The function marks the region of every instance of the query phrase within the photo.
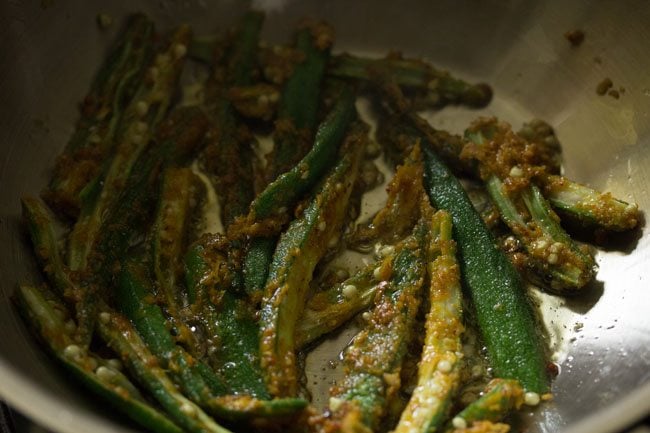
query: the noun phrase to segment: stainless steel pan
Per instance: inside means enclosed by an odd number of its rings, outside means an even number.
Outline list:
[[[266,39],[284,41],[299,18],[307,15],[325,18],[337,28],[337,49],[379,54],[394,49],[427,58],[465,78],[492,83],[496,96],[493,104],[479,114],[496,114],[516,125],[534,116],[544,118],[556,128],[565,150],[566,173],[571,177],[638,203],[644,211],[650,209],[647,189],[650,177],[650,5],[645,1],[424,1],[293,1],[271,0],[260,3],[271,10],[265,27]],[[100,31],[94,22],[99,11],[117,19],[139,9],[153,16],[162,28],[183,20],[192,23],[198,32],[208,33],[231,22],[247,6],[239,2],[196,0],[160,1],[5,1],[0,4],[0,278],[0,397],[54,431],[99,433],[131,430],[133,426],[114,417],[110,410],[85,395],[56,367],[33,341],[12,308],[8,299],[16,282],[40,278],[19,223],[19,196],[37,193],[45,183],[51,165],[70,134],[77,115],[76,108],[118,27]],[[623,237],[612,247],[598,252],[599,278],[585,298],[569,300],[543,296],[544,320],[555,338],[554,346],[561,373],[552,386],[556,401],[527,416],[534,424],[528,432],[612,432],[648,412],[650,408],[650,237],[645,229]],[[447,108],[430,119],[437,125],[456,131],[479,113]],[[321,378],[323,362],[336,356],[341,342],[328,342],[308,360],[309,378]],[[619,99],[595,94],[596,85],[609,76],[616,89],[623,88]],[[572,48],[562,34],[573,29],[583,29],[587,37],[581,46]],[[317,393],[327,387],[327,377],[315,387]]]

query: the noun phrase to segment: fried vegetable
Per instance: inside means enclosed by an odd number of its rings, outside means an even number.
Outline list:
[[[274,133],[274,147],[272,152],[267,158],[267,182],[272,182],[282,174],[288,171],[298,163],[308,150],[312,131],[317,122],[317,112],[319,105],[320,88],[329,56],[329,52],[333,37],[331,27],[321,22],[314,22],[306,21],[296,34],[296,50],[302,55],[302,59],[294,68],[281,93],[278,110],[278,117]]]
[[[219,235],[205,235],[190,248],[186,257],[186,276],[187,286],[190,293],[191,308],[202,324],[207,338],[207,352],[209,361],[226,386],[229,394],[244,394],[261,399],[271,399],[265,386],[259,362],[259,329],[255,309],[250,305],[246,296],[232,289],[228,256],[229,242]]]
[[[257,12],[246,13],[237,28],[235,34],[226,49],[222,60],[217,55],[215,59],[222,61],[213,63],[210,77],[206,84],[205,104],[212,124],[208,142],[200,160],[206,171],[213,178],[215,188],[219,193],[222,202],[221,217],[223,225],[227,228],[238,216],[245,214],[254,196],[253,185],[253,151],[251,145],[253,138],[237,117],[228,98],[228,89],[232,86],[250,84],[253,80],[260,32],[265,15]]]
[[[268,389],[275,396],[295,396],[298,388],[295,335],[296,322],[304,307],[307,289],[316,265],[327,249],[328,242],[341,229],[346,213],[347,203],[357,176],[363,148],[360,144],[366,132],[365,127],[351,134],[342,148],[341,158],[326,179],[300,217],[293,221],[282,235],[278,243],[270,268],[261,309],[260,326],[260,349],[261,363]]]
[[[403,243],[393,258],[385,260],[376,272],[377,279],[382,281],[375,304],[364,327],[344,351],[343,360],[345,376],[343,381],[330,390],[329,408],[331,415],[329,422],[339,425],[344,425],[346,431],[370,432],[377,429],[391,401],[396,398],[400,385],[400,373],[402,362],[412,335],[426,272],[425,244],[428,228],[420,223],[412,235]]]
[[[544,165],[542,161],[545,157],[513,133],[506,124],[497,122],[495,118],[476,121],[465,133],[477,147],[465,149],[465,154],[475,155],[479,159],[481,176],[485,181],[488,193],[499,210],[502,219],[519,239],[527,252],[538,279],[552,290],[561,293],[570,293],[581,289],[593,278],[595,265],[593,257],[573,241],[560,225],[559,220],[537,187],[531,183],[536,167]],[[532,156],[527,156],[525,152],[530,152]]]
[[[137,91],[131,102],[126,108],[119,127],[119,132],[116,136],[116,148],[110,160],[105,163],[100,174],[88,184],[83,193],[81,213],[70,235],[68,245],[68,264],[73,271],[84,270],[88,267],[88,258],[93,249],[105,215],[118,205],[125,184],[138,158],[145,150],[154,131],[167,112],[183,65],[184,50],[191,36],[189,26],[181,26],[174,32],[164,50],[158,53],[150,66],[148,75],[143,78]]]
[[[416,91],[421,94],[415,96],[419,103],[426,107],[439,107],[449,104],[462,104],[478,108],[486,106],[492,99],[492,90],[488,85],[483,83],[473,85],[452,76],[449,72],[438,70],[427,62],[420,60],[403,58],[399,55],[393,55],[380,59],[372,59],[343,54],[333,58],[328,68],[328,74],[343,78],[351,78],[372,81],[390,79],[403,88]]]
[[[428,139],[431,134],[421,133],[422,124],[414,124],[403,118],[401,130],[392,129],[392,135],[385,137],[390,141],[413,146],[419,142],[423,150],[425,189],[433,205],[450,213],[452,217],[454,238],[457,243],[462,282],[474,308],[480,332],[487,349],[489,360],[497,377],[519,380],[527,391],[543,393],[549,389],[543,345],[533,311],[525,292],[521,278],[505,254],[498,248],[492,235],[474,208],[461,185],[437,155]]]
[[[427,222],[430,226],[429,250],[427,255],[429,282],[429,299],[430,307],[427,314],[425,326],[426,332],[424,345],[418,369],[418,382],[394,431],[395,433],[426,432],[435,432],[444,422],[460,384],[462,357],[458,355],[462,350],[461,334],[465,331],[462,322],[462,296],[460,284],[460,271],[455,257],[456,253],[455,243],[452,239],[452,226],[451,217],[446,211],[439,211]]]
[[[486,387],[485,391],[480,398],[469,405],[454,417],[452,421],[447,427],[448,432],[458,425],[472,426],[485,421],[495,423],[505,418],[513,409],[519,409],[524,402],[524,392],[519,382],[515,380],[493,379]]]
[[[333,109],[319,127],[311,150],[295,167],[280,176],[260,193],[251,204],[248,216],[239,223],[244,230],[264,224],[257,224],[262,220],[271,218],[271,233],[252,233],[254,239],[248,249],[244,264],[246,283],[246,291],[253,296],[260,293],[264,287],[258,285],[268,273],[273,247],[275,243],[272,235],[279,231],[278,221],[270,217],[285,218],[288,210],[299,198],[317,183],[328,169],[333,166],[341,144],[350,124],[355,116],[354,97],[350,89],[345,89]],[[265,237],[271,240],[258,240]]]
[[[38,288],[25,285],[21,285],[15,293],[15,300],[25,320],[32,328],[44,345],[67,371],[90,391],[145,428],[158,433],[181,433],[183,430],[158,410],[150,405],[126,376],[98,356],[76,345],[71,327],[62,318],[66,311],[66,307],[44,288]]]
[[[153,36],[154,24],[142,14],[136,14],[130,18],[114,49],[101,68],[81,106],[81,115],[74,132],[62,154],[58,158],[49,186],[43,193],[44,199],[52,206],[73,218],[78,216],[82,203],[82,190],[95,178],[100,175],[104,161],[114,148],[114,140],[118,136],[120,122],[128,113],[128,105],[135,93],[137,82],[142,79],[143,72],[150,59],[154,47]]]

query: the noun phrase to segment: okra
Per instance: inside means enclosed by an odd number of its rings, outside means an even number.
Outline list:
[[[182,108],[175,111],[160,127],[157,145],[152,145],[134,162],[133,172],[126,182],[117,205],[104,215],[96,243],[88,260],[88,268],[93,274],[85,281],[80,302],[83,309],[87,311],[90,318],[87,322],[91,327],[95,316],[97,292],[101,291],[106,297],[110,298],[110,293],[116,270],[119,266],[133,240],[145,233],[151,216],[160,187],[158,176],[162,168],[171,161],[181,162],[194,152],[200,142],[205,130],[205,119],[197,108]]]
[[[564,177],[555,175],[544,176],[542,186],[544,195],[550,203],[563,217],[571,220],[584,227],[591,228],[598,228],[610,231],[619,232],[634,229],[638,224],[641,218],[637,203],[629,203],[613,197],[611,193],[603,193],[586,186],[571,181]]]
[[[345,88],[335,106],[318,128],[313,147],[305,157],[291,170],[281,175],[261,192],[251,204],[246,218],[241,223],[245,227],[250,226],[256,226],[255,222],[269,218],[275,215],[284,218],[288,210],[300,197],[317,183],[323,175],[334,163],[341,143],[356,113],[354,105],[354,96],[350,89]],[[248,294],[256,298],[262,292],[270,263],[275,243],[274,232],[260,235],[255,233],[246,254],[244,267],[245,273],[245,287]],[[271,221],[276,226],[277,222]]]
[[[439,107],[449,104],[462,104],[478,108],[486,106],[492,99],[492,89],[486,84],[470,84],[463,80],[453,77],[449,72],[438,70],[426,61],[391,56],[381,59],[372,59],[343,54],[334,57],[330,63],[327,73],[341,78],[351,78],[360,80],[371,81],[390,79],[403,88],[417,91],[422,94],[419,98],[425,107]]]
[[[350,89],[346,88],[327,117],[318,128],[314,141],[314,146],[304,158],[290,170],[280,176],[255,198],[250,207],[249,216],[250,221],[258,221],[280,213],[285,213],[290,205],[311,188],[332,165],[336,158],[340,146],[351,122],[355,118],[354,95]]]
[[[471,426],[478,422],[487,421],[495,423],[502,420],[513,410],[519,409],[524,401],[524,393],[522,388],[518,381],[514,380],[498,379],[493,379],[486,387],[485,391],[481,397],[469,405],[455,416],[452,423],[447,426],[447,431],[452,430],[454,425],[462,424]]]
[[[119,371],[99,357],[75,344],[74,331],[64,320],[67,308],[44,288],[22,285],[17,288],[14,298],[25,321],[34,331],[45,346],[65,369],[86,388],[135,421],[145,428],[158,433],[180,433],[184,431],[158,410],[150,405],[130,381]]]
[[[490,363],[498,377],[519,380],[526,391],[545,393],[549,387],[543,345],[533,311],[528,299],[520,276],[507,257],[497,246],[494,238],[474,208],[461,185],[437,155],[427,137],[411,124],[404,124],[402,134],[392,137],[396,140],[409,140],[415,143],[419,141],[423,149],[425,189],[435,208],[446,210],[452,217],[454,239],[457,243],[462,282],[473,305],[481,335],[486,346]]]
[[[37,258],[51,285],[60,297],[62,297],[74,312],[77,325],[74,340],[83,347],[88,346],[92,337],[92,329],[93,313],[91,308],[83,301],[87,288],[72,278],[69,270],[66,266],[59,250],[54,217],[40,200],[33,197],[25,197],[21,200],[23,217],[27,225]]]
[[[429,296],[430,307],[427,314],[425,326],[426,332],[424,345],[418,369],[418,380],[415,388],[394,432],[398,433],[415,432],[435,432],[442,426],[452,404],[453,399],[460,384],[461,358],[458,354],[462,352],[461,335],[464,329],[462,322],[462,296],[460,282],[460,272],[455,258],[456,252],[455,244],[452,238],[452,226],[451,217],[446,211],[439,211],[431,217],[429,248],[428,254]]]
[[[306,23],[298,32],[296,36],[296,49],[304,55],[303,60],[295,66],[292,74],[285,84],[280,96],[276,126],[274,133],[274,148],[267,160],[267,182],[272,182],[280,175],[286,172],[296,165],[307,151],[313,129],[316,125],[319,102],[320,89],[329,55],[332,40],[331,29],[323,23]]]
[[[131,17],[115,48],[101,68],[81,106],[81,115],[74,132],[62,154],[58,158],[50,184],[43,194],[49,204],[73,218],[77,218],[81,205],[81,192],[91,180],[100,174],[102,163],[112,150],[120,121],[124,115],[126,106],[134,95],[136,81],[141,79],[145,65],[149,62],[154,45],[153,40],[153,24],[145,15],[137,14]]]
[[[398,166],[394,175],[386,188],[388,196],[384,207],[366,224],[358,225],[348,239],[348,243],[355,248],[366,249],[376,241],[392,244],[400,240],[411,232],[420,215],[420,201],[416,198],[424,196],[424,192],[422,184],[422,165],[420,151],[411,152],[402,165]]]
[[[595,264],[593,257],[574,242],[559,224],[559,219],[551,209],[539,190],[526,175],[525,170],[533,170],[532,166],[517,163],[522,155],[511,155],[506,152],[523,152],[526,144],[515,136],[507,125],[491,120],[477,122],[466,131],[466,136],[476,144],[479,152],[483,151],[482,146],[491,147],[485,151],[496,154],[502,154],[498,161],[512,167],[508,170],[491,161],[491,157],[479,155],[481,177],[485,179],[487,190],[498,209],[503,220],[523,244],[541,281],[552,290],[562,293],[570,293],[580,289],[593,279]],[[497,151],[492,152],[491,146],[497,146]],[[509,171],[506,176],[504,170]]]
[[[365,128],[360,128],[349,136],[342,148],[341,159],[332,170],[300,218],[294,220],[280,238],[270,268],[261,309],[260,326],[260,350],[261,364],[268,389],[275,396],[293,396],[298,392],[298,377],[296,359],[295,329],[298,318],[304,308],[306,291],[316,265],[327,249],[328,242],[340,230],[346,213],[347,203],[358,172],[363,146],[359,145],[366,133]]]
[[[253,417],[267,417],[274,418],[294,415],[305,407],[306,401],[299,399],[285,399],[270,401],[255,399],[249,396],[234,395],[226,396],[228,389],[210,368],[204,365],[175,344],[166,326],[165,318],[160,308],[148,300],[152,293],[146,288],[150,283],[141,264],[132,262],[122,266],[119,284],[119,301],[122,311],[131,319],[147,347],[152,351],[163,367],[167,369],[173,380],[189,398],[212,415],[225,419],[237,421],[249,419]]]
[[[116,148],[111,159],[104,164],[101,174],[91,181],[83,191],[82,207],[80,215],[70,235],[68,247],[68,264],[72,270],[83,270],[87,267],[89,255],[93,248],[103,221],[104,215],[117,205],[124,186],[138,158],[146,148],[153,132],[165,115],[170,104],[183,63],[183,59],[190,36],[189,26],[181,26],[174,33],[164,51],[157,54],[132,100],[127,107],[121,120],[116,138]]]
[[[223,394],[227,391],[223,385],[216,389],[211,389],[196,366],[201,361],[196,361],[179,346],[177,346],[167,326],[167,321],[160,307],[153,303],[155,296],[151,289],[153,285],[147,274],[146,269],[142,264],[132,261],[122,264],[119,279],[117,286],[118,292],[117,300],[120,311],[128,317],[135,326],[147,346],[160,361],[162,367],[168,369],[172,378],[183,390],[187,396],[198,404],[205,400],[211,398],[212,394]]]
[[[158,289],[161,293],[164,307],[169,315],[175,330],[183,330],[185,334],[189,333],[180,312],[188,304],[187,293],[179,287],[182,271],[181,258],[187,247],[187,239],[197,201],[199,183],[196,177],[189,168],[169,167],[163,171],[160,198],[152,235],[153,270],[155,275]],[[195,340],[191,335],[183,335],[191,340]],[[196,346],[195,342],[189,346]]]
[[[403,359],[412,335],[426,272],[425,241],[428,229],[419,223],[412,235],[407,238],[395,255],[393,260],[386,260],[376,271],[376,277],[380,282],[379,295],[363,329],[356,335],[351,343],[344,351],[343,360],[345,377],[342,382],[330,390],[329,407],[332,419],[349,426],[351,431],[376,431],[387,410],[387,406],[397,397],[400,385],[400,373]]]
[[[253,187],[253,152],[251,147],[252,135],[248,134],[236,116],[227,95],[228,87],[236,85],[246,85],[251,83],[255,66],[259,36],[264,17],[262,13],[250,12],[244,16],[230,45],[224,55],[224,66],[214,63],[211,76],[206,85],[206,105],[212,124],[210,139],[202,156],[202,162],[207,172],[213,177],[216,189],[219,193],[222,201],[221,216],[224,227],[228,227],[238,216],[245,214],[254,196]]]
[[[158,402],[175,422],[185,430],[198,433],[210,432],[215,433],[229,433],[230,431],[219,425],[197,405],[179,392],[175,384],[167,375],[164,368],[160,366],[159,359],[152,354],[130,322],[124,317],[102,304],[100,308],[100,319],[97,326],[100,337],[118,354],[131,373],[139,382]]]
[[[259,364],[259,329],[255,312],[247,299],[232,289],[229,274],[227,253],[228,243],[219,239],[218,235],[206,236],[191,247],[186,257],[186,275],[188,288],[191,294],[192,307],[204,326],[208,344],[208,358],[215,371],[222,379],[227,388],[229,394],[245,394],[262,399],[270,399],[270,395],[266,389]],[[218,301],[216,305],[213,299]]]
[[[349,278],[342,282],[333,286],[322,292],[316,293],[307,303],[304,311],[296,326],[296,347],[303,347],[341,326],[359,312],[371,305],[374,299],[378,286],[373,274],[379,264],[373,263],[365,267]]]

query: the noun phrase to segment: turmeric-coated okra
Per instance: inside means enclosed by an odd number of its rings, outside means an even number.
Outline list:
[[[315,267],[326,251],[332,237],[338,236],[346,215],[347,205],[358,171],[367,132],[365,125],[358,124],[354,127],[341,147],[339,160],[317,190],[300,217],[292,221],[279,240],[270,266],[262,301],[260,321],[260,357],[265,380],[271,394],[275,396],[293,396],[297,394],[299,380],[296,352],[295,332],[298,318],[303,310],[307,291]]]
[[[428,228],[421,222],[416,227],[412,235],[405,239],[393,257],[385,259],[375,271],[375,278],[381,282],[374,306],[370,312],[365,325],[345,350],[342,357],[345,376],[343,380],[330,390],[329,409],[331,413],[328,422],[348,426],[351,431],[367,432],[376,431],[387,412],[389,406],[397,397],[400,385],[400,374],[403,360],[412,337],[426,272],[426,241]]]
[[[115,150],[111,153],[111,157],[102,162],[101,172],[90,181],[82,193],[81,211],[69,237],[68,246],[68,264],[72,270],[79,271],[87,269],[89,257],[93,249],[105,216],[115,207],[120,205],[119,200],[126,182],[129,177],[138,158],[147,147],[160,121],[164,118],[171,103],[182,67],[187,45],[191,37],[189,26],[180,26],[170,37],[164,49],[157,53],[146,74],[142,77],[137,91],[127,107],[121,119],[118,133],[115,137]]]
[[[152,55],[154,48],[154,25],[150,19],[141,14],[134,14],[129,20],[115,47],[95,78],[88,94],[81,105],[81,115],[74,132],[63,152],[58,158],[51,180],[43,195],[48,203],[72,218],[76,218],[82,206],[84,189],[100,174],[105,160],[115,148],[115,141],[120,135],[121,121],[126,115],[128,108]]]
[[[461,372],[463,361],[461,336],[464,330],[462,311],[462,294],[460,282],[460,272],[456,257],[456,248],[452,236],[452,218],[446,211],[440,211],[431,216],[426,216],[426,223],[430,226],[427,255],[427,262],[429,287],[428,292],[429,310],[426,317],[424,345],[418,367],[418,381],[406,407],[403,411],[394,432],[399,433],[428,433],[437,431],[445,422],[461,382]]]
[[[522,243],[527,252],[534,270],[533,275],[551,290],[561,293],[570,293],[579,290],[592,280],[595,273],[595,261],[589,252],[573,241],[560,225],[559,220],[533,181],[538,166],[544,166],[546,154],[532,151],[525,152],[533,146],[517,135],[505,124],[494,119],[483,119],[472,124],[465,134],[476,146],[466,149],[479,160],[479,172],[485,183],[488,192],[499,211],[502,219]]]
[[[68,309],[46,288],[22,285],[15,291],[14,300],[25,320],[45,346],[66,370],[87,389],[142,426],[157,433],[182,433],[182,429],[148,402],[114,362],[102,358],[84,348],[78,346],[75,341],[73,322],[64,322]]]

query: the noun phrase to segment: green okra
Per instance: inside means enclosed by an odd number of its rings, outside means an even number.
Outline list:
[[[41,201],[33,197],[23,197],[21,201],[23,217],[27,225],[37,258],[51,285],[60,297],[64,299],[73,311],[77,325],[74,340],[83,347],[87,347],[92,337],[92,330],[93,312],[87,303],[82,302],[87,288],[73,279],[61,255],[56,234],[56,226],[53,215]]]
[[[460,423],[470,426],[477,422],[482,421],[497,422],[502,420],[512,411],[518,409],[524,403],[524,393],[522,388],[518,381],[505,379],[493,379],[488,384],[482,396],[478,399],[470,404],[455,416],[454,415],[455,424],[458,424],[460,418]],[[453,425],[447,425],[447,431],[453,430]]]
[[[306,25],[297,32],[296,39],[296,48],[304,57],[301,62],[296,65],[291,75],[285,84],[280,96],[278,111],[278,118],[274,135],[274,148],[268,159],[267,176],[267,181],[272,182],[297,164],[308,149],[309,137],[316,125],[319,102],[320,89],[329,55],[330,43],[322,44],[325,35],[332,31],[327,26],[321,23],[312,23]]]
[[[198,404],[203,401],[211,398],[213,394],[219,395],[227,392],[224,385],[212,390],[197,367],[201,361],[195,360],[176,343],[167,326],[167,321],[160,307],[154,303],[155,295],[151,289],[153,285],[143,264],[133,261],[122,264],[119,279],[117,286],[118,292],[117,300],[120,311],[129,318],[152,353],[162,362],[161,366],[169,371],[170,376],[183,390],[186,395]]]
[[[266,219],[278,213],[284,215],[288,210],[300,197],[317,183],[328,169],[333,165],[340,146],[351,122],[355,116],[354,97],[350,89],[345,89],[337,103],[326,119],[322,122],[317,131],[313,148],[293,169],[281,175],[261,192],[251,204],[246,223],[251,224],[256,221]],[[256,236],[252,241],[247,251],[244,263],[246,292],[253,296],[258,296],[262,289],[264,283],[260,284],[268,274],[268,269],[275,243],[273,236]]]
[[[62,366],[77,380],[89,390],[132,419],[145,428],[158,433],[180,433],[184,431],[166,416],[147,402],[133,384],[118,370],[88,350],[78,346],[74,338],[74,329],[62,318],[67,308],[44,288],[22,285],[17,288],[14,298],[26,322],[35,332],[39,338]]]
[[[462,361],[458,354],[462,352],[461,335],[464,329],[462,322],[462,293],[460,283],[460,274],[457,262],[455,245],[452,239],[452,226],[451,217],[446,211],[439,211],[430,218],[430,235],[428,256],[429,294],[430,307],[427,314],[425,326],[426,332],[422,354],[418,369],[418,381],[406,407],[402,413],[394,433],[416,432],[425,433],[437,431],[443,424],[460,384]]]
[[[327,249],[327,245],[332,237],[338,234],[346,215],[347,203],[357,176],[363,147],[359,144],[366,132],[364,128],[352,133],[342,148],[341,159],[332,170],[307,207],[301,217],[293,221],[282,235],[275,250],[264,292],[260,320],[260,352],[261,364],[268,389],[275,396],[293,396],[298,392],[298,375],[296,361],[295,329],[298,318],[304,307],[306,291],[316,265]]]
[[[99,309],[98,333],[105,343],[118,354],[133,376],[139,381],[140,385],[153,396],[175,422],[185,430],[198,433],[210,432],[215,433],[229,433],[230,431],[219,425],[196,404],[179,392],[173,381],[167,376],[166,371],[159,365],[159,359],[151,353],[131,323],[124,317],[102,304]]]
[[[231,285],[227,275],[229,271],[227,253],[218,249],[227,250],[227,244],[219,245],[220,241],[211,235],[201,239],[190,248],[186,257],[186,278],[188,289],[191,294],[192,307],[203,325],[208,344],[208,358],[215,371],[222,379],[230,394],[245,394],[253,397],[269,400],[270,396],[264,383],[259,362],[259,329],[256,317],[256,312],[249,303],[247,297],[231,289]],[[217,305],[212,299],[218,299]]]
[[[226,50],[221,63],[214,63],[211,75],[206,84],[206,105],[212,125],[210,139],[201,157],[201,162],[214,181],[215,189],[219,192],[222,203],[221,210],[221,218],[226,229],[239,216],[245,213],[254,197],[253,180],[253,151],[251,147],[252,135],[242,132],[243,126],[237,117],[227,96],[228,87],[239,85],[246,85],[252,82],[256,62],[259,37],[263,21],[264,15],[256,12],[249,12],[243,18],[233,39]]]
[[[89,318],[87,322],[91,330],[96,316],[97,296],[110,297],[115,274],[132,241],[146,232],[155,206],[160,187],[158,176],[163,167],[171,161],[182,162],[196,150],[205,131],[206,121],[199,110],[194,108],[182,108],[175,111],[161,126],[158,136],[158,142],[149,146],[134,163],[132,175],[127,179],[117,204],[104,216],[95,244],[88,259],[88,270],[93,272],[83,283],[79,308],[88,313]],[[181,135],[176,133],[181,125]]]
[[[426,272],[426,240],[428,228],[419,223],[413,234],[406,239],[395,253],[394,258],[383,263],[376,271],[376,279],[382,282],[380,292],[362,330],[357,334],[343,353],[344,379],[330,391],[329,407],[333,418],[351,427],[351,431],[376,431],[389,406],[396,395],[399,387],[402,362],[411,339],[418,309]]]
[[[529,256],[538,279],[551,290],[561,293],[570,293],[579,290],[592,280],[595,273],[595,262],[592,256],[573,241],[559,224],[559,219],[551,209],[549,203],[545,200],[537,186],[530,184],[517,188],[506,189],[505,181],[518,180],[522,177],[517,170],[524,171],[517,165],[511,169],[507,179],[501,179],[498,173],[481,168],[481,172],[486,178],[486,187],[504,222],[521,241]],[[494,122],[476,124],[466,131],[466,136],[480,147],[488,140],[506,140],[507,129]]]
[[[90,181],[100,174],[103,160],[108,156],[113,148],[120,120],[124,117],[127,105],[134,95],[136,84],[142,77],[145,68],[151,57],[154,45],[153,39],[154,25],[145,15],[137,14],[130,18],[116,46],[100,70],[81,106],[81,115],[74,132],[64,151],[59,157],[49,184],[43,195],[49,204],[76,219],[81,207],[81,193]]]
[[[418,91],[423,94],[420,98],[425,106],[438,107],[448,104],[462,104],[478,108],[486,106],[492,99],[492,90],[486,83],[470,84],[463,80],[453,77],[449,72],[436,69],[430,64],[421,60],[392,57],[377,59],[372,59],[346,54],[342,54],[332,58],[327,70],[327,74],[342,78],[349,78],[367,81],[390,79],[401,87]]]
[[[142,263],[130,262],[122,266],[118,287],[120,308],[130,319],[147,346],[176,383],[189,398],[213,416],[233,421],[239,421],[254,418],[274,418],[291,416],[303,410],[307,402],[300,399],[288,399],[269,401],[256,399],[245,395],[226,395],[229,391],[228,387],[215,373],[201,361],[194,358],[175,343],[166,325],[166,320],[160,308],[151,302],[151,283],[146,274],[146,270]]]
[[[244,286],[247,293],[253,297],[256,297],[262,294],[268,275],[268,270],[270,266],[277,241],[276,237],[254,237],[250,242],[244,260],[243,266]]]
[[[374,299],[378,284],[374,276],[374,270],[378,267],[378,263],[372,263],[341,283],[335,285],[322,292],[316,293],[307,303],[304,311],[296,326],[296,347],[303,347],[341,326],[361,311],[371,305]]]
[[[138,158],[145,150],[158,125],[166,114],[172,99],[182,67],[185,53],[191,34],[188,26],[181,26],[173,34],[164,50],[157,54],[150,66],[148,75],[142,78],[141,83],[132,100],[126,108],[115,137],[116,147],[111,158],[104,163],[101,173],[89,183],[82,193],[82,203],[80,215],[74,226],[69,238],[68,249],[68,264],[72,270],[85,270],[88,265],[88,258],[92,251],[104,219],[104,215],[119,203],[120,196]]]
[[[433,205],[450,213],[452,217],[454,238],[457,243],[462,282],[473,304],[480,332],[487,349],[489,360],[496,375],[500,377],[519,380],[527,391],[542,393],[548,390],[548,384],[544,348],[532,308],[527,298],[521,277],[503,252],[499,250],[491,233],[475,210],[461,185],[436,154],[427,138],[411,125],[405,124],[402,138],[421,142],[425,166],[425,189]]]
[[[196,339],[189,330],[184,315],[180,313],[188,304],[187,294],[181,287],[182,262],[181,258],[187,247],[188,237],[198,199],[199,185],[196,177],[188,167],[168,167],[163,172],[160,198],[152,235],[152,265],[159,292],[163,301],[163,305],[177,333],[183,333],[184,340],[189,340],[190,351],[196,355]]]
[[[603,193],[569,180],[563,176],[549,175],[543,178],[542,190],[545,197],[550,203],[563,217],[571,220],[581,226],[588,228],[597,228],[615,232],[627,231],[637,227],[641,218],[637,203],[629,203],[613,197],[611,193]]]
[[[355,118],[354,95],[350,89],[346,88],[342,93],[332,110],[318,128],[314,141],[314,146],[304,158],[290,170],[282,174],[257,196],[251,205],[249,215],[252,220],[260,220],[277,214],[286,212],[287,208],[314,185],[335,161],[340,146],[351,122]]]

